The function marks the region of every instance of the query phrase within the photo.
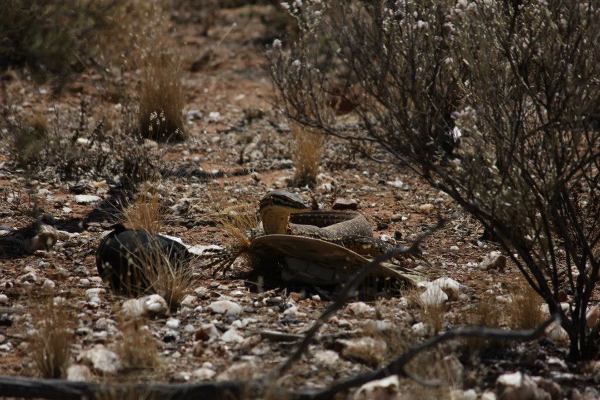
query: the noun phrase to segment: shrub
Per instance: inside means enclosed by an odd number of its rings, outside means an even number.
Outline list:
[[[293,8],[307,23],[303,25],[303,38],[289,53],[276,49],[271,54],[272,75],[289,118],[323,132],[354,140],[376,142],[399,162],[407,165],[435,187],[447,193],[486,228],[493,230],[530,287],[548,304],[551,313],[558,313],[570,339],[570,359],[592,358],[598,352],[598,338],[586,329],[585,316],[600,273],[600,204],[599,175],[600,137],[597,114],[600,107],[600,49],[595,45],[600,39],[600,5],[592,2],[518,2],[405,0],[397,2],[304,2],[301,9]],[[349,119],[327,122],[314,101],[328,93],[338,80],[355,89],[340,94],[357,105]],[[559,303],[566,298],[569,310],[563,312]],[[326,52],[334,57],[321,57]]]
[[[142,137],[161,141],[176,140],[183,140],[186,136],[184,129],[183,109],[185,101],[183,90],[181,83],[181,70],[179,64],[172,55],[165,53],[151,56],[147,60],[140,91],[140,100],[138,119],[139,127]]]
[[[125,54],[129,64],[133,64],[134,52],[141,47],[147,47],[146,40],[155,41],[156,36],[155,32],[161,28],[161,21],[164,17],[158,1],[90,0],[68,0],[53,2],[38,0],[8,0],[3,6],[3,12],[0,16],[0,30],[4,33],[0,45],[0,68],[10,65],[27,65],[42,78],[48,73],[66,76],[72,72],[81,70],[88,66],[107,64],[120,60]]]

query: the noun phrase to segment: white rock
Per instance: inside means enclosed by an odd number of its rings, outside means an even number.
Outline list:
[[[327,366],[332,366],[336,364],[339,360],[339,356],[335,351],[329,350],[319,350],[314,353],[314,358],[319,364]]]
[[[214,370],[210,368],[203,367],[198,369],[197,369],[192,372],[192,379],[199,381],[203,381],[212,380],[212,378],[217,374]]]
[[[182,300],[180,304],[183,306],[192,308],[196,302],[197,299],[196,296],[190,295],[186,295]]]
[[[180,321],[177,319],[173,318],[169,318],[166,323],[166,326],[171,329],[178,329],[180,325]]]
[[[3,305],[7,305],[9,303],[9,299],[7,295],[3,294],[0,294],[0,304]]]
[[[212,323],[204,323],[206,324],[202,324],[197,332],[196,337],[201,340],[206,341],[214,339],[219,337],[219,332],[215,325]]]
[[[101,197],[100,197],[96,195],[75,195],[74,198],[75,202],[80,204],[93,203],[97,202],[101,200]]]
[[[461,284],[455,280],[447,277],[443,277],[435,280],[430,284],[439,287],[443,292],[447,294],[448,298],[451,300],[455,300],[459,299]]]
[[[72,365],[67,368],[66,376],[67,380],[72,381],[93,381],[93,376],[89,368],[85,365],[77,364]]]
[[[506,267],[507,261],[507,257],[503,255],[500,251],[493,251],[486,255],[483,261],[479,264],[479,268],[486,270],[496,270],[503,271]]]
[[[101,373],[108,374],[113,374],[118,372],[122,367],[119,357],[113,352],[107,349],[102,345],[96,345],[95,347],[89,350],[82,352],[79,357],[79,361],[91,365],[93,369]]]
[[[448,296],[439,286],[435,285],[430,285],[424,292],[420,294],[419,298],[422,306],[424,307],[439,306],[443,304],[448,300]]]
[[[154,294],[139,298],[126,300],[122,305],[121,312],[126,319],[132,319],[139,318],[143,316],[164,315],[168,312],[168,307],[166,302],[160,295]]]
[[[94,299],[99,298],[100,294],[101,294],[105,293],[105,289],[101,288],[90,288],[85,291],[87,301],[91,301]]]
[[[375,308],[363,302],[353,302],[353,303],[348,304],[347,309],[355,315],[359,317],[370,317],[374,316],[375,312]]]
[[[537,387],[537,385],[533,379],[529,376],[520,372],[516,372],[502,375],[498,378],[496,383],[498,396],[504,400],[550,400],[549,394]]]
[[[210,304],[208,307],[212,312],[219,314],[223,314],[232,316],[236,316],[240,314],[243,308],[238,304],[229,300],[219,300]]]
[[[45,279],[42,285],[42,288],[47,290],[51,290],[55,288],[56,286],[55,282],[49,279]]]
[[[354,400],[395,400],[399,399],[399,381],[397,375],[392,375],[382,379],[369,382],[361,386],[356,392],[353,397]]]
[[[568,334],[564,328],[554,321],[546,330],[546,334],[548,338],[555,343],[561,345],[569,345],[569,338]]]
[[[157,294],[151,294],[153,295],[146,296],[142,298],[143,303],[146,314],[162,315],[166,314],[168,310],[168,305],[164,298]]]
[[[450,247],[450,251],[456,252],[460,250],[458,246],[454,245]]]
[[[215,111],[211,112],[210,112],[208,116],[208,121],[209,123],[214,122],[212,123],[221,121],[222,118],[220,113]]]
[[[465,391],[459,389],[455,389],[450,392],[450,398],[453,400],[477,400],[477,393],[474,389],[470,389]]]
[[[490,391],[485,391],[487,392],[482,393],[481,398],[480,400],[496,400],[497,398],[494,392]]]
[[[419,336],[424,336],[428,334],[429,330],[427,326],[422,322],[419,322],[412,325],[411,329],[413,333]]]
[[[238,332],[236,328],[232,327],[224,333],[221,337],[221,341],[228,343],[239,343],[243,341],[243,336]]]

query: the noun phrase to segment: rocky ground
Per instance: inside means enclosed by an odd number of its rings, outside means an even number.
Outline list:
[[[0,375],[36,376],[28,339],[45,293],[72,311],[75,336],[68,377],[105,382],[186,382],[257,378],[276,367],[293,351],[297,338],[282,338],[272,332],[301,335],[328,305],[332,293],[326,289],[281,285],[261,292],[238,271],[248,267],[238,262],[232,271],[216,278],[196,265],[194,286],[177,310],[169,311],[160,297],[144,298],[144,304],[113,294],[97,274],[94,250],[115,219],[96,211],[113,200],[114,180],[98,177],[59,179],[50,167],[33,176],[17,168],[5,140],[0,151],[0,225],[17,229],[27,224],[34,197],[38,205],[61,221],[87,221],[85,229],[62,227],[64,232],[53,248],[24,257],[0,259],[0,311],[10,307],[11,313],[0,314]],[[440,285],[428,286],[427,291],[441,291],[437,316],[414,303],[427,288],[409,290],[386,298],[353,301],[327,322],[305,356],[279,383],[292,389],[324,387],[335,381],[380,366],[438,330],[487,321],[511,327],[512,302],[520,273],[505,260],[494,243],[479,240],[483,229],[446,196],[425,185],[413,172],[389,162],[379,163],[362,158],[348,143],[328,140],[316,189],[295,188],[308,203],[314,197],[322,207],[330,207],[337,198],[353,199],[375,228],[375,236],[406,245],[443,216],[449,221],[422,244],[424,260],[406,262],[430,282],[445,278]],[[184,58],[185,113],[190,139],[180,144],[149,144],[150,151],[158,153],[163,174],[153,185],[164,207],[164,222],[161,232],[191,245],[227,245],[228,239],[218,224],[219,214],[236,207],[255,208],[268,189],[288,187],[293,170],[291,130],[281,115],[263,58],[264,48],[273,38],[265,23],[272,10],[264,5],[220,10],[206,37],[201,26],[188,21],[176,22],[170,38]],[[556,328],[548,337],[531,343],[494,346],[478,355],[468,343],[445,345],[417,360],[411,368],[419,375],[443,379],[442,388],[425,388],[405,379],[387,384],[398,389],[400,398],[494,399],[503,392],[511,399],[600,399],[600,362],[574,365],[563,362],[566,351],[564,335]],[[64,124],[76,124],[81,98],[91,105],[90,125],[99,118],[93,112],[120,113],[126,106],[107,96],[102,81],[92,73],[81,73],[56,97],[48,84],[35,84],[23,70],[6,73],[3,82],[17,112],[40,110],[49,117],[59,113]],[[124,314],[143,314],[145,325],[158,346],[159,364],[145,369],[126,368],[119,359]],[[372,398],[368,388],[355,395],[359,398]]]

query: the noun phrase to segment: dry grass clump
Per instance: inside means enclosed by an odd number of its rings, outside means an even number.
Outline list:
[[[159,196],[155,193],[145,193],[138,196],[135,201],[123,210],[123,216],[122,218],[123,224],[132,229],[140,230],[144,230],[152,234],[157,234],[161,229],[163,220],[162,213],[162,208]]]
[[[470,326],[480,326],[493,328],[497,328],[501,326],[503,311],[500,307],[501,305],[491,297],[482,299],[474,308],[470,308],[467,314],[462,322]],[[465,339],[466,349],[469,354],[480,354],[488,349],[492,349],[497,342],[492,340],[481,338],[470,338]]]
[[[295,168],[295,172],[292,183],[296,186],[305,186],[314,187],[316,183],[321,159],[325,142],[325,136],[317,132],[294,125],[292,132],[294,140],[293,157]]]
[[[506,309],[507,313],[506,317],[508,325],[512,328],[517,329],[533,329],[539,326],[545,319],[541,307],[543,300],[522,278],[511,290],[511,301]]]
[[[181,80],[181,67],[174,56],[166,53],[152,55],[147,58],[140,89],[139,102],[138,125],[142,137],[160,141],[178,141],[183,140],[187,137],[184,127],[183,109],[185,101]]]
[[[420,296],[422,293],[422,289],[416,288],[405,295],[410,306],[418,309],[420,316],[420,320],[430,329],[429,333],[434,334],[438,332],[443,328],[444,318],[446,308],[444,304],[430,304],[422,301]]]
[[[138,319],[126,321],[122,321],[120,325],[121,338],[116,347],[116,352],[126,368],[135,369],[153,368],[159,365],[159,355],[156,341],[146,326],[144,326],[143,321]]]
[[[42,113],[35,113],[27,118],[14,128],[13,144],[12,142],[15,157],[17,162],[20,166],[25,167],[38,164],[43,157],[42,153],[47,147],[49,139],[49,128],[47,119]]]
[[[230,209],[222,213],[217,217],[220,226],[229,240],[226,251],[207,256],[208,261],[206,264],[206,268],[213,267],[213,274],[223,272],[230,268],[233,264],[240,256],[247,257],[252,264],[253,260],[248,251],[250,247],[252,239],[252,231],[258,227],[258,220],[256,212],[250,207],[243,206]]]
[[[50,297],[33,316],[35,329],[33,334],[29,337],[30,347],[30,353],[37,371],[44,378],[60,378],[64,377],[68,366],[71,354],[71,345],[73,341],[73,334],[69,325],[70,317],[65,309],[59,305],[55,305]]]
[[[139,275],[146,281],[151,291],[158,294],[164,298],[171,309],[178,307],[185,295],[191,292],[195,286],[195,277],[192,270],[189,267],[187,260],[183,260],[181,254],[165,254],[165,250],[161,248],[159,244],[155,242],[150,242],[144,249],[136,263]]]

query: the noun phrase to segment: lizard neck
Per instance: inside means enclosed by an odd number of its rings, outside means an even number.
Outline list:
[[[263,228],[266,234],[287,234],[290,213],[285,207],[269,206],[260,211],[261,220],[263,224]]]

